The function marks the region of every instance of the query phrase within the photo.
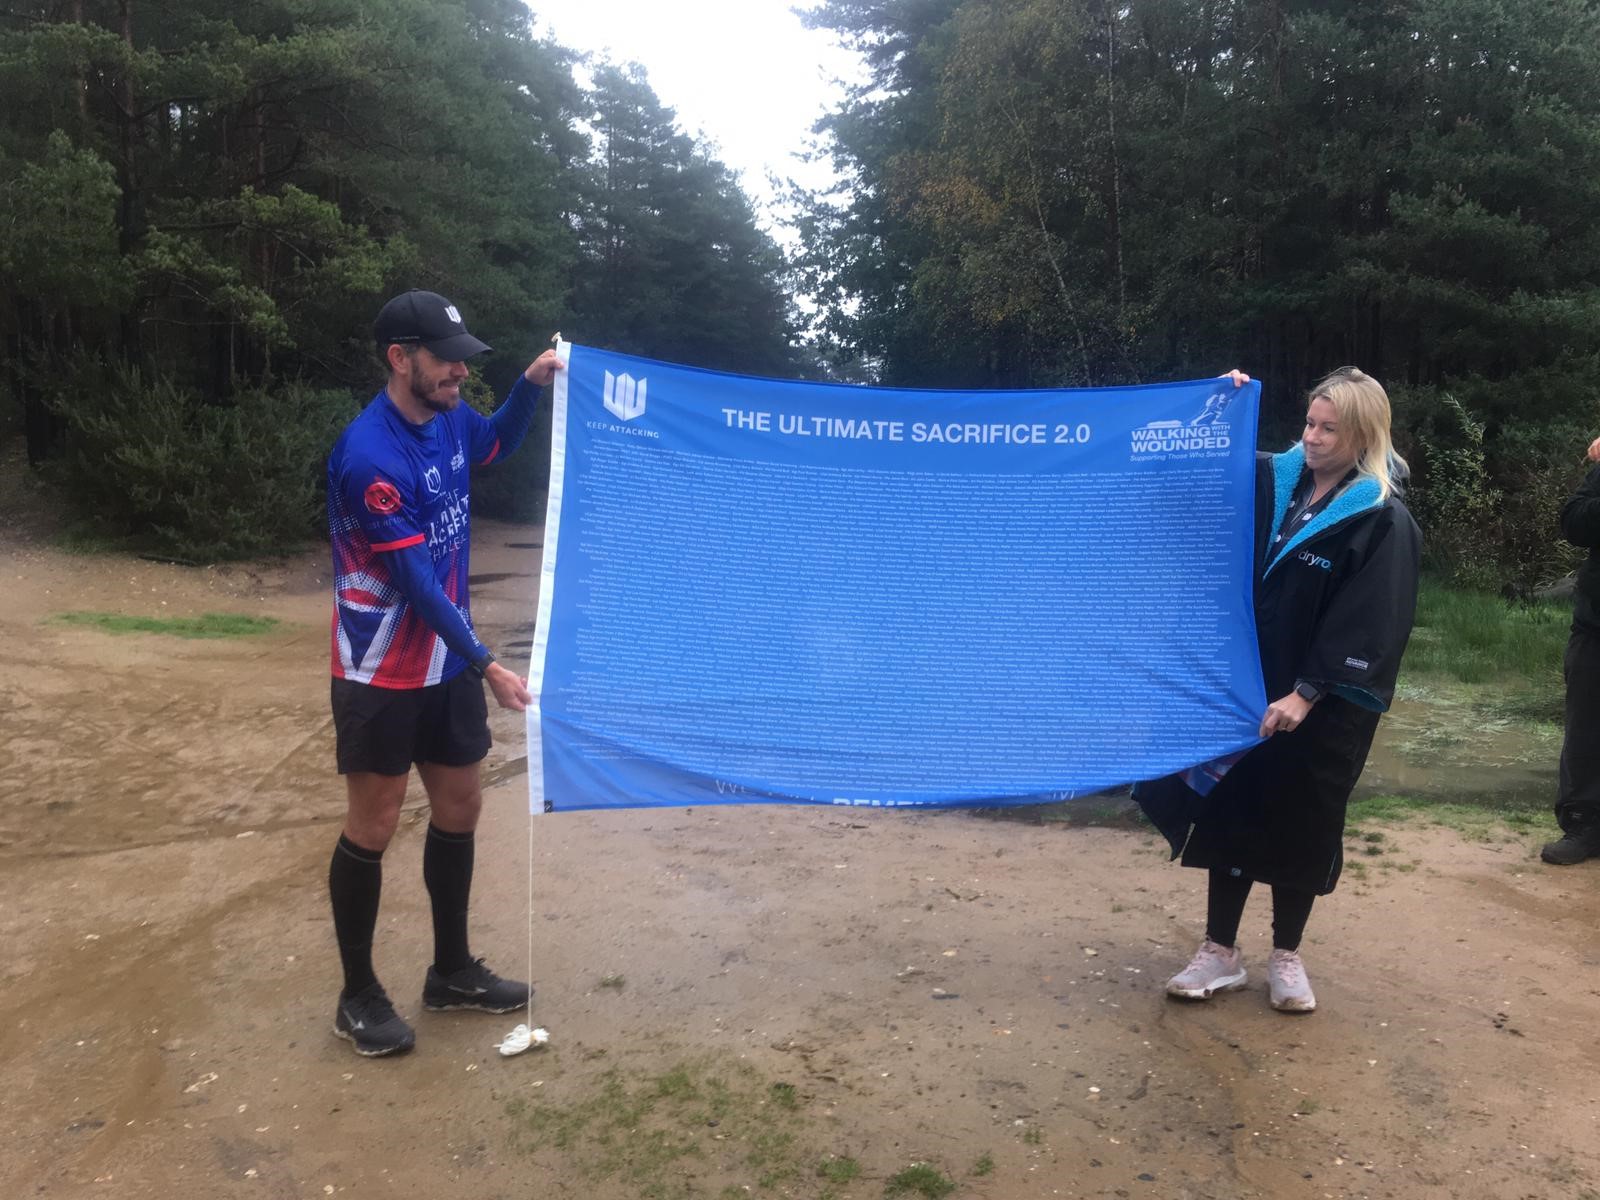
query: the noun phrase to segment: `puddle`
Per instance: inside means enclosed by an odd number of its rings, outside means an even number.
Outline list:
[[[1476,805],[1497,810],[1547,811],[1556,797],[1561,728],[1553,723],[1524,720],[1494,712],[1473,692],[1406,687],[1382,721],[1354,796],[1397,795]],[[1123,790],[1063,803],[1009,808],[970,810],[981,817],[1038,824],[1138,826],[1137,807]]]
[[[525,579],[531,577],[525,573],[515,572],[503,572],[501,573],[489,573],[469,575],[468,586],[473,586],[498,582],[510,579]]]
[[[1536,808],[1554,803],[1562,730],[1553,724],[1525,721],[1493,713],[1464,695],[1405,688],[1381,723],[1357,794],[1399,794],[1520,808]]]

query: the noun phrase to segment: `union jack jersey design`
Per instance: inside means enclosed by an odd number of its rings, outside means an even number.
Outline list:
[[[328,465],[328,505],[336,606],[332,626],[332,671],[336,677],[387,688],[413,689],[450,680],[485,649],[472,630],[469,606],[469,464],[485,465],[501,456],[502,415],[509,414],[513,428],[506,453],[519,442],[531,415],[532,401],[516,389],[494,418],[487,418],[463,404],[418,426],[409,423],[383,391],[352,421],[333,448]]]

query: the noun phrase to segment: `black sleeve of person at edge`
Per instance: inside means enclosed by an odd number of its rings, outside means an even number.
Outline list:
[[[1402,657],[1414,623],[1420,566],[1421,537],[1417,525],[1403,506],[1391,501],[1373,520],[1367,541],[1358,560],[1330,597],[1295,674],[1363,708],[1384,713],[1391,704]]]
[[[1573,599],[1573,627],[1594,636],[1600,635],[1600,465],[1590,469],[1583,481],[1561,510],[1559,524],[1561,534],[1566,541],[1588,551],[1578,568]]]
[[[1600,546],[1600,464],[1589,470],[1583,482],[1561,510],[1559,521],[1561,534],[1571,545],[1592,550]]]

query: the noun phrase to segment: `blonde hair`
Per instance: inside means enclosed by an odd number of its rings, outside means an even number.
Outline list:
[[[1327,400],[1335,409],[1340,435],[1349,438],[1357,448],[1356,468],[1360,476],[1371,479],[1379,486],[1381,500],[1386,500],[1398,490],[1409,472],[1408,466],[1394,449],[1391,434],[1391,407],[1386,391],[1379,382],[1354,366],[1338,368],[1314,386],[1307,396],[1307,405],[1319,398]]]

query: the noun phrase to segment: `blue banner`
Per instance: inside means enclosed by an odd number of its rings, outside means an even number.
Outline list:
[[[982,392],[892,390],[738,377],[562,344],[554,394],[552,471],[528,711],[529,776],[533,811],[765,802],[887,806],[1009,805],[1057,800],[1173,771],[1253,744],[1265,705],[1252,612],[1253,477],[1259,385],[1210,380],[1131,388]]]

